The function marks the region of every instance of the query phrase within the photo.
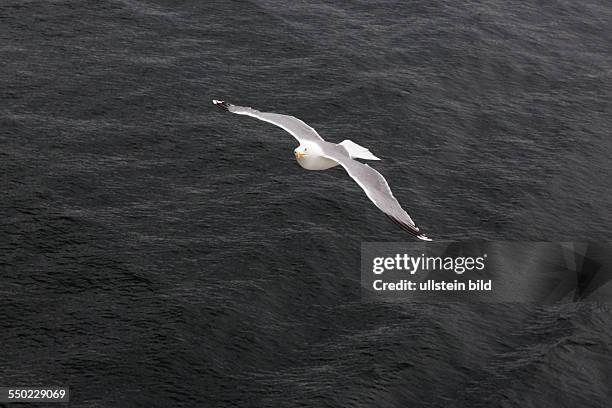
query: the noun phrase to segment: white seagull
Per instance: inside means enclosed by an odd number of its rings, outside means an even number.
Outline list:
[[[396,224],[409,233],[424,241],[432,240],[423,234],[408,214],[402,208],[394,196],[385,178],[378,172],[369,166],[353,159],[380,160],[367,149],[349,140],[345,140],[338,144],[327,142],[311,127],[301,120],[292,116],[274,113],[261,112],[252,108],[234,105],[218,100],[213,100],[214,104],[222,109],[236,114],[250,116],[273,124],[283,129],[292,135],[300,144],[294,151],[296,159],[300,166],[308,170],[323,170],[341,165],[363,190],[371,201]]]

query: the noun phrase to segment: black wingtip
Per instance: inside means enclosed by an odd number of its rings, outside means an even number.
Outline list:
[[[214,99],[212,102],[218,107],[226,111],[229,111],[230,104],[226,103],[225,101],[217,100]]]
[[[425,241],[433,241],[425,235],[426,234],[421,233],[418,227],[409,225],[387,214],[385,214],[389,219],[405,231],[409,233],[419,239]]]

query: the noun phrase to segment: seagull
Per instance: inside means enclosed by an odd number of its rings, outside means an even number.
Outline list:
[[[430,241],[432,240],[422,233],[408,214],[402,208],[392,192],[385,178],[373,168],[354,159],[373,160],[380,160],[367,149],[350,140],[346,140],[337,144],[325,141],[314,129],[298,118],[291,116],[277,113],[261,112],[252,108],[234,105],[220,100],[213,100],[213,104],[226,111],[240,115],[250,116],[277,126],[291,134],[300,144],[294,151],[295,158],[300,166],[308,170],[325,170],[339,165],[343,167],[346,171],[364,191],[369,199],[392,221],[404,230],[421,240]]]

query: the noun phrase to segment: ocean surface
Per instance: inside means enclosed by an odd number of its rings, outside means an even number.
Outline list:
[[[612,315],[608,304],[572,303],[553,306],[397,303],[366,303],[360,296],[360,245],[367,241],[410,241],[414,239],[387,220],[342,169],[305,172],[292,158],[297,142],[283,130],[251,118],[226,114],[210,103],[214,99],[300,117],[330,141],[354,140],[383,159],[372,165],[384,175],[399,200],[427,235],[437,240],[609,241],[612,222],[612,3],[606,0],[504,1],[161,1],[45,1],[1,0],[0,17],[0,386],[62,385],[71,387],[71,407],[609,407],[612,399]]]

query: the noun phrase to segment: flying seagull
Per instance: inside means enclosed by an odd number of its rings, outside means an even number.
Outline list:
[[[371,167],[354,159],[375,160],[380,160],[367,149],[347,139],[338,144],[327,142],[311,127],[301,120],[292,116],[274,113],[261,112],[252,108],[234,105],[218,100],[213,100],[214,104],[222,109],[236,114],[250,116],[275,125],[290,133],[300,144],[294,151],[296,159],[300,166],[308,170],[323,170],[341,165],[365,192],[369,199],[389,218],[404,230],[424,241],[432,240],[423,234],[408,214],[402,208],[392,192],[387,182],[383,176]]]

